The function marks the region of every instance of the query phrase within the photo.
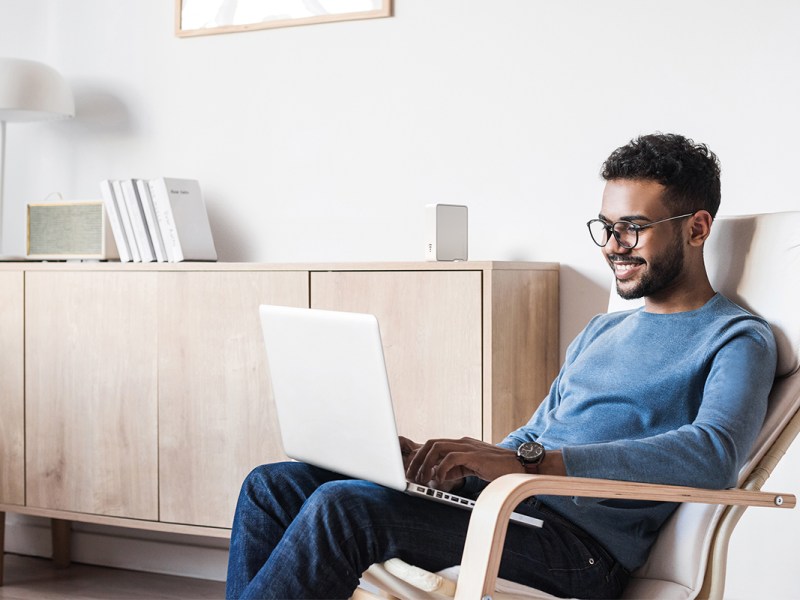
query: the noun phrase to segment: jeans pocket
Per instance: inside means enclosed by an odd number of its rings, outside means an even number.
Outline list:
[[[575,560],[569,568],[551,568],[550,572],[552,576],[560,579],[566,583],[573,597],[582,598],[619,598],[627,582],[628,576],[624,569],[605,552],[595,552],[586,546],[582,549],[573,548]]]

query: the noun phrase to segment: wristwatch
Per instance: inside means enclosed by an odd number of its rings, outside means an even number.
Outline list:
[[[541,463],[545,456],[546,452],[543,445],[535,441],[523,442],[518,447],[516,453],[517,458],[523,466],[527,468],[530,465],[537,465]]]

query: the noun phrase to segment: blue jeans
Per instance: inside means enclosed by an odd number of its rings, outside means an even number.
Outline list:
[[[301,463],[289,462],[261,466],[253,470],[243,484],[236,511],[231,540],[226,594],[227,598],[349,598],[358,585],[360,576],[371,564],[396,557],[433,572],[460,563],[470,512],[418,498],[368,482],[355,480]],[[534,500],[519,506],[519,511],[545,520],[543,529],[510,524],[500,567],[500,576],[556,595],[595,598],[619,597],[628,576],[596,541]]]

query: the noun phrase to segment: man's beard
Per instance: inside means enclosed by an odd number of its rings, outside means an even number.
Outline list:
[[[622,290],[619,279],[616,283],[617,294],[624,299],[635,299],[654,295],[671,285],[683,271],[684,249],[681,236],[675,238],[675,243],[656,261],[650,262],[646,271],[635,285]]]

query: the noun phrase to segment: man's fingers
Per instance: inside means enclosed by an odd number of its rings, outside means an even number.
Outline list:
[[[439,482],[448,481],[473,475],[487,481],[491,481],[507,473],[514,472],[520,467],[514,452],[503,448],[493,447],[490,449],[484,448],[466,451],[453,451],[443,456],[436,467],[433,479]]]
[[[442,447],[449,444],[447,440],[429,440],[419,449],[411,463],[408,472],[410,478],[419,482],[426,482],[433,479],[433,469],[439,463],[442,453],[447,451]]]
[[[480,459],[480,454],[496,452],[496,447],[481,441],[469,438],[464,438],[457,440],[447,439],[429,440],[419,449],[407,469],[407,478],[420,482],[454,480],[464,475],[458,475],[458,471],[453,471],[454,467],[463,466],[465,461],[470,465],[475,465]],[[473,467],[467,467],[461,471],[470,475]],[[446,459],[445,468],[442,468],[442,463]]]
[[[450,481],[455,481],[471,475],[475,475],[474,465],[469,454],[464,452],[451,452],[444,457],[433,470],[432,479],[438,483]]]

